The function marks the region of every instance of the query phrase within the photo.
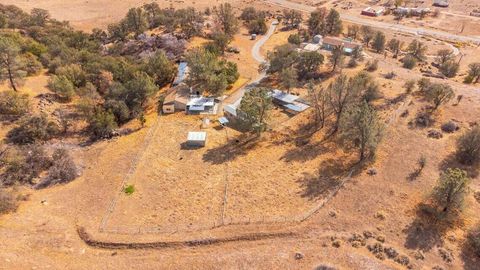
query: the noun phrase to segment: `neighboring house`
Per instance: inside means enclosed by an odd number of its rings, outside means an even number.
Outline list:
[[[184,85],[178,85],[180,86],[173,87],[169,90],[163,102],[162,107],[162,112],[166,114],[175,113],[173,112],[180,111],[185,111],[189,100],[190,95],[190,91],[188,87]]]
[[[303,100],[298,96],[292,94],[286,93],[280,90],[277,89],[273,89],[271,94],[273,101],[274,104],[281,107],[288,112],[292,114],[296,114],[304,111],[310,107],[307,103],[307,102]]]
[[[342,46],[343,47],[344,53],[348,54],[352,53],[354,49],[361,47],[361,44],[355,43],[348,39],[344,39],[333,37],[325,37],[323,41],[322,47],[326,50],[332,51],[334,48],[338,46]]]
[[[187,62],[180,62],[178,66],[178,69],[177,74],[172,85],[175,86],[182,84],[186,78],[188,73],[188,66]]]
[[[371,7],[367,7],[367,8],[361,11],[361,15],[363,15],[373,17],[377,17],[382,15],[385,11],[385,9],[383,8],[379,8],[375,9]]]
[[[449,1],[447,0],[434,0],[433,2],[433,6],[442,7],[448,7],[449,5]]]

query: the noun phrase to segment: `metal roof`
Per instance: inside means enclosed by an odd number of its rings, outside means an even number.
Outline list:
[[[185,80],[188,69],[188,65],[187,62],[180,62],[178,68],[177,74],[175,79],[173,83],[173,85],[177,85],[181,83]]]
[[[296,112],[300,112],[304,111],[310,107],[310,106],[307,105],[299,102],[295,102],[290,104],[285,105],[286,108]]]
[[[274,89],[272,92],[272,98],[279,100],[285,103],[292,103],[299,98],[298,96],[286,93],[277,89]]]
[[[210,98],[199,96],[193,96],[195,97],[191,97],[187,104],[189,106],[214,106],[214,98]]]
[[[190,141],[205,141],[206,139],[206,132],[188,132],[188,135],[187,140]]]

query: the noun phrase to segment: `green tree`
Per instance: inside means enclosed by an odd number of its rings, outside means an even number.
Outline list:
[[[295,45],[299,46],[302,42],[302,40],[299,34],[297,33],[289,35],[288,39],[288,43]]]
[[[71,100],[75,94],[75,87],[74,85],[67,77],[63,75],[57,76],[58,75],[54,75],[49,79],[48,84],[48,88],[54,92],[58,95],[63,99],[67,101],[71,101]]]
[[[268,111],[273,107],[272,103],[272,99],[267,88],[254,88],[246,91],[244,96],[241,101],[239,110],[240,110],[243,119],[248,126],[249,129],[259,135],[264,131],[265,131],[267,127]]]
[[[373,45],[372,45],[374,49],[377,53],[383,53],[385,49],[385,45],[386,41],[385,35],[383,32],[377,31],[379,32],[376,32],[373,42]]]
[[[154,78],[156,84],[160,87],[164,86],[171,82],[175,74],[175,68],[171,61],[170,61],[162,50],[158,50],[153,56],[149,58],[145,65],[145,72],[153,78]]]
[[[229,3],[223,3],[219,5],[219,7],[215,9],[215,18],[218,25],[221,30],[227,35],[231,37],[232,37],[238,32],[239,28],[239,23],[237,18],[235,15],[232,5]]]
[[[193,7],[188,7],[190,8],[183,9],[176,11],[175,15],[179,23],[181,29],[186,38],[189,39],[194,36],[202,34],[204,19],[201,13],[196,11]]]
[[[319,34],[324,35],[326,34],[326,25],[327,9],[325,8],[317,8],[315,11],[311,12],[310,16],[307,23],[309,32],[312,36],[315,35]]]
[[[324,59],[323,55],[315,51],[312,52],[308,51],[307,52],[303,52],[299,54],[298,62],[297,64],[297,68],[299,72],[300,77],[303,77],[311,73],[313,73],[317,71],[321,64],[323,64]]]
[[[456,145],[456,156],[459,162],[463,164],[470,165],[477,163],[480,159],[480,127],[477,126],[465,132],[462,136],[458,138]]]
[[[340,14],[334,9],[330,9],[330,11],[326,18],[325,23],[326,30],[329,35],[333,35],[336,36],[342,33],[343,27],[343,26],[342,22],[340,18]]]
[[[360,26],[356,25],[349,25],[347,29],[347,36],[352,39],[355,40],[357,39],[358,35],[360,32]]]
[[[409,54],[410,55],[406,55],[402,60],[403,64],[403,67],[408,69],[412,69],[416,66],[417,62],[417,58]]]
[[[402,48],[403,44],[404,43],[399,40],[394,38],[389,41],[387,47],[388,45],[389,50],[393,53],[393,58],[398,58],[398,56]]]
[[[32,25],[39,26],[45,26],[46,22],[50,19],[50,13],[46,10],[38,8],[34,8],[31,10],[31,14],[30,17]]]
[[[293,66],[297,63],[299,55],[298,50],[297,52],[296,47],[290,44],[286,44],[275,47],[274,52],[268,52],[267,57],[269,65],[268,73],[274,73],[279,72],[289,67]]]
[[[103,109],[96,109],[92,116],[88,120],[88,129],[91,134],[92,138],[97,139],[101,139],[111,137],[114,131],[118,126],[115,120],[115,117],[112,112],[108,111],[104,111]]]
[[[302,21],[302,13],[299,11],[291,9],[285,9],[283,12],[284,18],[284,22],[287,26],[287,27],[291,29],[300,27],[299,26]]]
[[[469,71],[467,76],[465,80],[465,82],[470,83],[478,83],[480,80],[480,63],[473,63],[469,64]]]
[[[351,146],[358,147],[359,153],[359,160],[362,161],[367,157],[374,155],[377,146],[381,138],[382,126],[374,108],[369,105],[365,100],[364,102],[350,106],[343,115],[341,121],[341,138]]]
[[[449,78],[452,78],[456,76],[460,67],[460,66],[456,61],[452,60],[448,60],[448,61],[442,63],[439,67],[440,72],[444,75]]]
[[[371,41],[373,40],[375,31],[369,26],[363,25],[362,24],[361,29],[362,40],[366,47],[368,48]]]
[[[255,20],[259,18],[259,14],[255,8],[253,7],[247,7],[243,9],[241,14],[239,18],[247,22],[248,23],[251,21]]]
[[[436,110],[439,106],[448,102],[455,97],[455,94],[453,90],[450,85],[446,84],[433,83],[427,89],[425,93],[425,96],[427,100],[433,103],[433,109]]]
[[[267,24],[266,23],[265,18],[261,17],[257,19],[252,21],[248,24],[248,29],[250,34],[265,34],[268,30]]]
[[[87,79],[87,75],[80,65],[76,64],[71,64],[69,65],[63,66],[56,69],[55,73],[56,75],[61,77],[62,76],[66,77],[76,88],[83,87],[86,85]]]
[[[146,14],[142,8],[131,8],[127,13],[126,18],[125,16],[124,22],[129,30],[129,31],[133,32],[137,35],[144,33],[148,28],[148,19],[146,15]]]
[[[149,75],[144,72],[136,72],[132,80],[128,81],[125,86],[126,91],[123,97],[126,105],[130,108],[132,117],[136,117],[140,113],[142,112],[145,105],[149,98],[153,96],[159,89],[155,84],[153,79]]]
[[[280,76],[280,82],[283,88],[285,88],[287,91],[289,93],[291,89],[292,88],[296,86],[298,82],[298,78],[296,69],[292,67],[289,67],[281,71]]]
[[[18,87],[24,77],[25,77],[26,73],[24,70],[24,65],[20,59],[19,55],[20,53],[20,48],[18,44],[12,39],[8,37],[4,36],[0,36],[0,81],[8,81],[10,86],[14,91],[18,91]]]
[[[332,72],[334,72],[338,67],[342,67],[343,65],[344,59],[345,61],[344,48],[341,46],[336,46],[332,51],[332,53],[329,58],[330,62],[332,66]]]
[[[29,116],[21,119],[17,127],[14,128],[7,133],[7,137],[8,141],[17,144],[30,144],[41,141],[46,141],[50,139],[59,132],[58,126],[53,122],[49,120],[44,114],[37,116]]]
[[[448,61],[453,60],[454,58],[453,52],[449,49],[441,49],[437,51],[437,55],[435,61],[436,59],[437,64],[442,65]]]
[[[423,43],[416,40],[413,40],[409,45],[407,49],[408,53],[417,59],[421,61],[425,60],[426,58],[427,46]]]
[[[440,208],[443,216],[456,212],[460,212],[465,196],[468,191],[468,185],[470,181],[468,177],[466,172],[460,169],[456,168],[455,169],[449,168],[441,175],[437,185],[434,189],[433,194],[433,200],[436,206]]]

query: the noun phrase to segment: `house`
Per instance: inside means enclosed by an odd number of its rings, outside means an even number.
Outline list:
[[[217,105],[214,98],[206,97],[198,95],[192,95],[186,105],[186,110],[187,114],[215,114],[217,113],[218,103]]]
[[[385,11],[385,10],[386,9],[382,8],[375,9],[371,7],[368,7],[361,11],[361,15],[363,15],[373,17],[377,17],[382,15]]]
[[[271,94],[274,104],[281,107],[286,111],[292,114],[296,114],[304,111],[310,107],[307,103],[307,102],[303,100],[298,96],[292,94],[286,93],[280,90],[276,89],[274,89]]]
[[[349,39],[342,39],[334,37],[325,37],[322,44],[322,48],[326,50],[332,51],[335,47],[340,46],[342,46],[345,54],[350,54],[352,53],[354,49],[361,47],[361,44],[360,44],[353,42]]]
[[[188,72],[188,66],[187,62],[180,62],[178,66],[178,69],[177,74],[172,85],[175,86],[182,84],[187,76]]]
[[[206,144],[206,140],[207,136],[206,132],[188,132],[187,141],[187,145],[193,147],[204,147]]]
[[[166,114],[174,113],[176,111],[185,111],[189,100],[190,94],[190,90],[187,86],[183,85],[178,85],[180,86],[173,87],[168,91],[162,105],[162,112]]]
[[[442,7],[448,7],[449,5],[449,1],[447,0],[434,0],[433,2],[433,6]]]

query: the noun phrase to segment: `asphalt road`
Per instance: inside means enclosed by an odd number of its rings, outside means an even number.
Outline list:
[[[358,24],[365,25],[373,27],[397,32],[401,32],[411,34],[422,36],[429,36],[440,39],[456,41],[467,42],[472,42],[480,45],[480,36],[468,36],[453,34],[447,32],[430,29],[413,27],[404,25],[384,22],[373,21],[363,17],[359,17],[346,14],[340,14],[343,20]],[[286,0],[264,0],[264,2],[286,8],[298,10],[304,12],[310,12],[315,11],[316,7],[298,3],[296,3]]]

